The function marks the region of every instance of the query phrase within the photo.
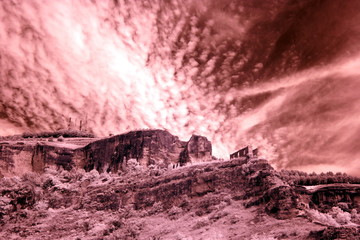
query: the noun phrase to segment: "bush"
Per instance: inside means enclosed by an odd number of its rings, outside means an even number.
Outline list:
[[[195,224],[192,229],[195,230],[202,228],[209,225],[210,223],[209,219],[206,217],[202,217],[204,218],[199,219]]]
[[[129,159],[127,162],[126,168],[126,172],[130,173],[131,174],[135,174],[141,172],[145,171],[144,170],[143,168],[136,159]]]
[[[347,212],[342,211],[339,207],[333,207],[329,213],[336,221],[338,223],[342,225],[349,224],[351,221],[351,214]]]
[[[342,225],[354,225],[354,221],[355,223],[357,215],[356,210],[351,213],[347,212],[345,212],[338,207],[334,207],[327,213],[322,213],[318,211],[313,209],[307,210],[308,216],[310,219],[321,224],[331,226],[338,227]]]
[[[170,210],[169,208],[168,215],[170,218],[171,219],[173,220],[177,218],[183,211],[182,209],[176,206],[173,206]]]
[[[50,132],[31,133],[26,133],[22,134],[21,138],[48,138],[52,137],[57,138],[61,136],[65,137],[63,138],[81,137],[90,138],[94,138],[95,136],[94,134],[82,131],[72,130],[59,130],[57,131]]]
[[[339,227],[340,226],[333,218],[333,217],[328,214],[319,212],[319,211],[312,209],[308,209],[307,212],[309,219],[315,222],[317,222],[324,225],[331,226]]]

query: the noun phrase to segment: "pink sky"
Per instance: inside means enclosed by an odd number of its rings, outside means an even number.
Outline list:
[[[359,75],[360,59],[357,54],[356,35],[360,30],[354,23],[360,16],[350,10],[349,4],[344,4],[343,9],[350,11],[348,15],[334,12],[336,3],[327,3],[320,10],[321,19],[316,18],[318,9],[309,8],[304,2],[289,10],[286,2],[266,2],[256,1],[240,3],[210,1],[172,1],[166,4],[162,1],[118,1],[118,5],[111,1],[76,1],[31,0],[27,1],[1,1],[0,6],[0,52],[1,77],[0,88],[0,134],[4,135],[32,131],[50,130],[65,127],[69,117],[78,121],[88,118],[88,127],[97,134],[106,136],[110,133],[120,133],[134,129],[151,128],[165,128],[185,141],[193,134],[204,135],[212,141],[215,156],[227,158],[230,153],[247,144],[259,146],[263,157],[272,161],[276,166],[313,171],[345,171],[358,175],[360,154],[359,135]],[[294,12],[293,17],[306,7],[314,24],[293,18],[279,21],[285,12]],[[290,31],[299,32],[291,44],[282,42]],[[332,19],[338,24],[330,28],[324,16]],[[359,4],[353,4],[351,8],[357,8]],[[313,38],[317,33],[323,37]],[[337,38],[341,44],[333,43]],[[271,27],[264,26],[267,21]]]

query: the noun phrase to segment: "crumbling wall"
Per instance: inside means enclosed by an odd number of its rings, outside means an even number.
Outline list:
[[[230,154],[230,159],[233,159],[243,157],[258,157],[259,152],[258,148],[256,148],[252,150],[250,146],[247,146],[243,148],[234,153]]]

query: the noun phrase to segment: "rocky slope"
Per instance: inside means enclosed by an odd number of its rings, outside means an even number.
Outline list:
[[[196,238],[195,233],[215,225],[218,221],[227,219],[227,229],[242,226],[241,219],[245,216],[249,221],[253,221],[259,214],[268,220],[268,214],[279,219],[296,217],[298,213],[296,198],[292,189],[274,175],[274,170],[263,160],[251,160],[240,159],[232,161],[212,163],[173,169],[165,171],[159,168],[144,169],[136,161],[130,161],[127,174],[115,175],[106,173],[100,174],[95,170],[88,172],[77,170],[59,172],[54,169],[47,169],[45,174],[39,175],[35,173],[26,175],[22,178],[2,178],[1,183],[1,205],[2,237],[7,236],[34,239],[44,238],[83,239],[125,239],[176,239],[178,234],[178,239],[187,239]],[[165,231],[167,225],[172,225],[176,222],[181,223],[186,218],[190,218],[193,225],[187,231],[183,230],[179,232]],[[231,238],[236,239],[239,233],[236,229],[226,233],[225,229],[218,233],[225,239]],[[162,218],[161,223],[163,227],[156,229],[151,229],[152,221],[160,221],[156,218]],[[310,230],[322,230],[313,225]],[[236,208],[245,214],[238,215]],[[106,220],[100,215],[107,215]],[[235,208],[232,212],[228,210]]]
[[[360,209],[358,185],[338,184],[310,187],[293,186],[282,180],[280,175],[266,160],[255,158],[241,158],[225,161],[210,161],[211,145],[204,137],[194,136],[186,144],[164,131],[153,130],[132,132],[96,141],[79,148],[57,148],[53,146],[34,145],[36,150],[33,156],[46,159],[55,152],[66,162],[72,163],[59,168],[59,156],[54,164],[45,161],[43,165],[38,162],[35,169],[21,176],[0,178],[0,239],[23,239],[359,239]],[[78,161],[81,152],[89,161],[82,165]]]
[[[339,228],[343,233],[344,225],[355,237],[345,239],[358,239],[358,230],[356,222],[360,216],[353,210],[348,222],[341,222],[341,214],[345,216],[346,211],[338,211],[337,216],[333,213],[324,213],[308,207],[312,199],[302,195],[292,187],[281,181],[276,172],[265,160],[249,159],[238,159],[230,161],[209,163],[165,170],[155,167],[145,168],[132,160],[128,162],[128,172],[119,174],[99,173],[95,170],[88,172],[83,170],[59,171],[53,168],[47,168],[44,174],[30,173],[20,178],[2,178],[0,186],[0,212],[2,228],[0,237],[35,239],[204,239],[307,239],[316,239],[320,236],[329,236],[329,230],[334,234]],[[327,225],[336,227],[328,230]]]

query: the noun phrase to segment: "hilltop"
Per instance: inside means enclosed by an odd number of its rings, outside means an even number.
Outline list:
[[[14,165],[8,164],[7,172],[8,176],[0,179],[0,238],[49,239],[359,239],[360,209],[360,186],[355,184],[337,183],[304,187],[295,183],[288,174],[276,171],[266,160],[257,158],[238,158],[231,160],[221,161],[211,156],[211,144],[205,137],[193,135],[189,141],[182,141],[164,130],[145,130],[132,132],[100,139],[88,139],[86,145],[70,138],[59,143],[46,141],[38,142],[34,139],[28,142],[24,139],[22,144],[5,141],[1,145],[1,162],[13,161]],[[29,160],[27,172],[20,174],[19,166]]]

